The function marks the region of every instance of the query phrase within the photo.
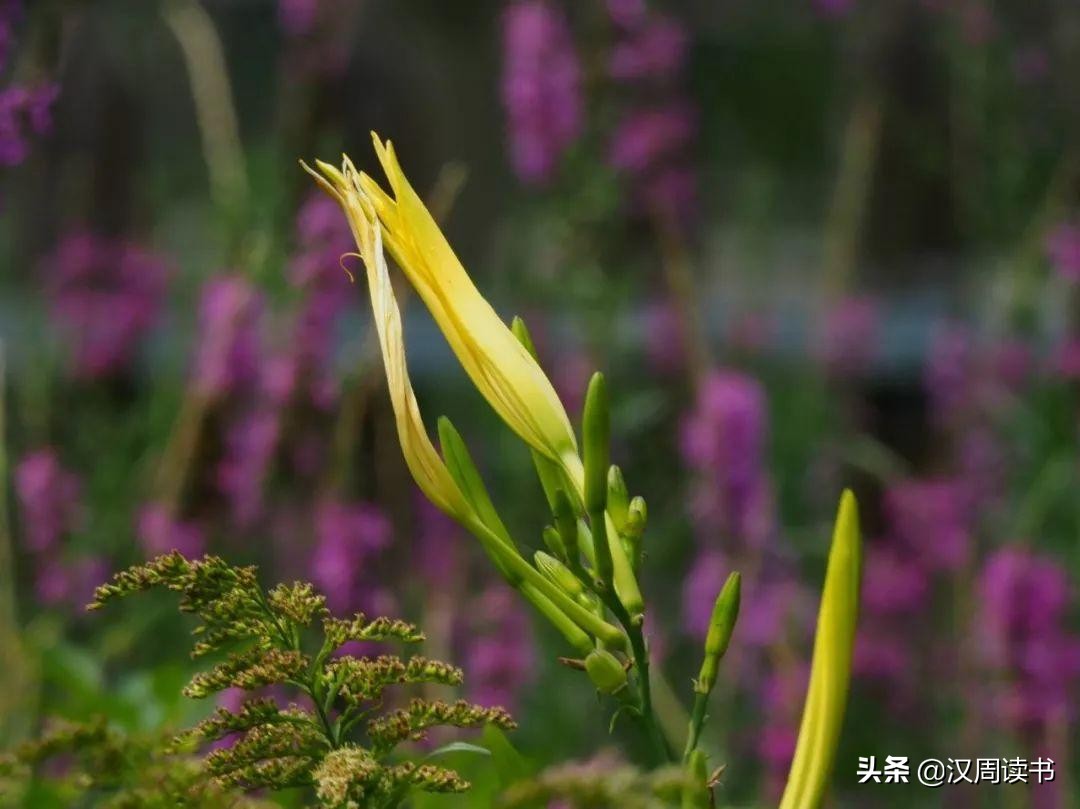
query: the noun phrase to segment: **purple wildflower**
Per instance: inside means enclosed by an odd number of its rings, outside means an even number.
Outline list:
[[[719,529],[725,535],[758,545],[767,538],[772,529],[771,488],[764,466],[767,419],[765,393],[755,379],[733,371],[716,371],[702,382],[694,411],[682,426],[681,449],[685,464],[704,475],[695,498],[695,512],[709,531]]]
[[[826,368],[832,373],[839,376],[848,376],[865,372],[872,362],[877,345],[879,322],[877,301],[869,297],[848,297],[836,303],[826,314],[819,338],[819,357]]]
[[[278,21],[283,31],[288,35],[294,37],[302,37],[311,33],[314,29],[318,18],[319,6],[319,0],[278,0]]]
[[[51,110],[60,90],[57,84],[47,84],[37,87],[13,86],[0,91],[0,166],[14,166],[23,162],[29,155],[32,137],[46,135],[52,128]]]
[[[684,628],[688,634],[703,640],[706,635],[714,603],[722,585],[732,568],[725,556],[717,550],[708,549],[699,553],[684,581],[682,609]],[[740,625],[740,638],[743,633]]]
[[[608,159],[614,168],[637,175],[643,174],[655,168],[661,161],[674,156],[693,138],[697,128],[697,112],[685,102],[675,101],[659,107],[634,110],[624,117],[613,134]]]
[[[686,355],[683,323],[675,306],[669,299],[657,298],[648,303],[642,316],[645,353],[651,367],[658,372],[666,374],[674,373],[682,369]]]
[[[466,683],[469,689],[469,699],[484,706],[501,706],[513,711],[519,689],[529,680],[535,664],[535,651],[532,643],[530,622],[513,591],[500,582],[489,587],[476,598],[469,611],[471,623],[465,661]]]
[[[442,591],[461,574],[461,545],[460,530],[457,524],[438,509],[424,496],[418,492],[414,497],[416,505],[416,548],[415,557],[419,572],[430,588]]]
[[[1045,247],[1048,258],[1057,275],[1070,283],[1080,283],[1080,226],[1070,223],[1063,223],[1055,227],[1046,238]]]
[[[225,452],[217,467],[216,480],[218,489],[228,502],[234,522],[242,528],[250,527],[261,516],[263,507],[263,491],[266,477],[278,445],[280,433],[280,417],[276,410],[260,409],[246,414],[236,423],[231,426],[225,437]]]
[[[55,452],[49,448],[26,455],[16,467],[14,475],[16,494],[20,505],[26,549],[34,553],[53,553],[62,536],[72,529],[79,515],[81,486],[77,476],[62,467]]]
[[[201,556],[205,549],[205,537],[202,528],[194,522],[180,520],[173,516],[166,505],[158,503],[149,503],[140,510],[136,525],[136,531],[140,544],[148,558],[177,551],[189,558]]]
[[[1004,675],[1001,690],[994,702],[997,720],[1006,726],[1025,732],[1037,739],[1044,737],[1049,725],[1075,720],[1077,687],[1080,683],[1080,640],[1067,625],[1067,612],[1071,597],[1070,581],[1060,563],[1020,548],[1005,548],[995,552],[986,561],[979,581],[981,645],[987,664]]]
[[[130,243],[109,240],[87,232],[77,232],[66,236],[46,264],[53,317],[69,341],[77,374],[84,378],[99,378],[123,370],[130,364],[140,340],[155,324],[165,291],[167,266],[160,257]]]
[[[389,521],[379,509],[369,504],[347,504],[332,499],[319,504],[315,517],[316,544],[311,563],[311,578],[326,596],[328,605],[333,612],[345,612],[370,608],[370,601],[362,588],[366,581],[376,584],[377,580],[371,576],[370,564],[390,543],[392,530]]]
[[[561,11],[545,0],[519,0],[507,7],[503,17],[503,60],[502,99],[507,118],[512,166],[521,181],[532,184],[542,184],[550,180],[562,155],[580,136],[583,124],[580,67],[568,23]]]
[[[612,78],[622,81],[661,80],[670,80],[682,69],[686,61],[687,37],[683,26],[675,20],[667,17],[658,16],[643,25],[637,26],[615,45],[609,57],[608,70]]]
[[[824,17],[834,18],[844,16],[851,12],[855,5],[855,0],[812,0],[812,4],[815,11],[819,14]]]
[[[909,480],[893,485],[885,495],[885,508],[892,535],[928,570],[949,572],[961,569],[970,558],[974,517],[973,504],[970,488],[959,480],[943,479]]]
[[[268,392],[275,401],[282,402],[301,392],[317,408],[325,410],[333,406],[338,392],[338,382],[333,371],[333,357],[339,319],[351,299],[348,279],[340,264],[341,256],[355,249],[350,231],[337,205],[320,193],[307,198],[297,215],[298,248],[291,261],[290,281],[305,294],[296,314],[288,352],[273,362],[266,381]]]
[[[977,366],[974,339],[968,330],[958,325],[948,325],[938,330],[932,341],[924,373],[924,382],[934,411],[940,419],[947,421],[966,410],[972,403],[976,386]]]
[[[39,560],[34,582],[35,597],[42,604],[52,608],[66,607],[78,615],[84,614],[84,608],[92,599],[96,587],[107,579],[109,574],[109,565],[103,557],[94,555],[69,558],[59,556],[42,556]]]
[[[204,284],[201,297],[199,315],[199,331],[193,370],[193,384],[203,395],[215,398],[248,388],[259,378],[261,353],[259,323],[262,312],[262,297],[248,280],[239,276],[223,275],[211,279]]]

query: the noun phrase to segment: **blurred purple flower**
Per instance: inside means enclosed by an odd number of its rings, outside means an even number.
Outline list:
[[[355,248],[347,222],[334,202],[322,194],[313,194],[302,205],[297,215],[298,248],[291,261],[290,282],[304,293],[295,317],[287,354],[272,361],[266,382],[270,396],[280,403],[303,392],[309,402],[319,409],[326,410],[333,406],[338,394],[338,381],[333,368],[338,322],[352,298],[348,277],[341,267],[341,257]]]
[[[1046,238],[1045,247],[1047,255],[1052,267],[1059,277],[1071,283],[1080,283],[1080,226],[1070,223],[1062,223],[1055,227]]]
[[[262,514],[264,498],[263,491],[266,477],[278,445],[280,430],[280,415],[273,409],[258,409],[244,415],[228,429],[224,439],[225,450],[216,470],[216,486],[229,504],[233,520],[238,527],[249,528]]]
[[[614,168],[634,174],[642,174],[656,167],[662,160],[674,156],[694,137],[697,127],[697,113],[690,105],[682,101],[673,101],[661,107],[633,110],[622,119],[612,136],[608,160]]]
[[[831,307],[826,314],[820,331],[818,351],[820,360],[831,373],[840,376],[848,376],[865,372],[871,365],[878,345],[879,313],[877,301],[869,296],[843,298]]]
[[[136,533],[145,554],[149,558],[176,551],[189,558],[201,556],[205,549],[205,539],[203,529],[194,522],[179,520],[172,515],[168,507],[160,503],[149,503],[140,510],[136,526]]]
[[[59,93],[59,85],[47,84],[38,87],[14,86],[0,90],[0,166],[14,166],[23,162],[29,154],[32,137],[46,135],[52,128],[51,109]]]
[[[61,538],[73,528],[80,510],[81,484],[76,475],[63,468],[53,449],[43,449],[24,456],[14,471],[15,490],[20,506],[26,549],[34,553],[53,553]]]
[[[660,373],[669,374],[677,372],[683,367],[685,359],[685,344],[682,320],[676,308],[669,299],[657,298],[647,304],[642,315],[646,357],[653,369]]]
[[[735,371],[715,371],[701,385],[694,410],[681,426],[681,451],[685,463],[703,476],[694,499],[695,513],[709,531],[716,530],[729,537],[760,546],[772,530],[771,491],[764,464],[767,418],[765,392],[756,380]]]
[[[58,555],[42,555],[38,560],[38,567],[35,574],[34,587],[35,596],[41,604],[51,607],[68,607],[77,615],[82,614],[85,607],[92,599],[95,588],[108,578],[109,564],[100,556],[83,556],[70,560]]]
[[[854,9],[855,5],[855,0],[812,0],[812,4],[815,11],[824,17],[838,17],[846,15]]]
[[[1012,63],[1013,71],[1018,81],[1024,83],[1034,83],[1049,76],[1051,71],[1051,63],[1049,55],[1046,49],[1037,45],[1027,45],[1017,49],[1014,53]]]
[[[1071,585],[1061,563],[1018,547],[1006,547],[995,552],[985,561],[978,587],[980,610],[977,625],[982,635],[981,649],[987,664],[1002,674],[1001,688],[995,700],[996,718],[1006,726],[1036,734],[1045,733],[1047,725],[1075,721],[1077,688],[1080,683],[1080,638],[1068,628],[1067,613],[1071,597]]]
[[[562,353],[551,369],[551,379],[559,397],[568,413],[579,413],[583,407],[586,393],[596,365],[585,351],[578,349]]]
[[[618,27],[628,30],[639,29],[648,22],[648,10],[645,0],[606,0],[605,4],[609,17]]]
[[[45,265],[53,319],[69,341],[77,375],[86,378],[99,378],[125,369],[132,360],[140,340],[156,322],[166,289],[167,264],[160,257],[130,243],[110,240],[88,232],[74,232],[65,237]]]
[[[193,372],[193,380],[196,387],[202,394],[211,397],[226,395],[251,386],[259,377],[261,354],[259,323],[262,312],[262,297],[247,279],[239,276],[221,275],[208,280],[203,286],[200,303],[198,333]]]
[[[1066,380],[1074,381],[1080,378],[1080,338],[1072,337],[1067,337],[1055,348],[1051,361],[1051,372]]]
[[[608,70],[612,78],[622,81],[638,81],[651,79],[671,80],[685,65],[687,49],[687,35],[681,23],[669,17],[656,16],[643,26],[637,27],[614,46],[609,57]]]
[[[885,511],[891,535],[907,549],[918,563],[930,571],[957,571],[965,565],[971,554],[971,535],[975,516],[970,488],[962,481],[941,478],[921,480],[911,479],[892,485],[885,495]]]
[[[536,663],[530,622],[513,590],[499,582],[488,587],[469,606],[470,625],[464,667],[470,700],[485,706],[501,706],[513,711],[516,705],[518,692],[531,678]]]
[[[569,26],[561,10],[545,0],[518,0],[506,8],[502,19],[503,57],[502,99],[507,118],[512,166],[519,178],[526,183],[542,184],[550,180],[562,155],[580,136],[583,125],[583,110],[580,85],[580,66]]]
[[[23,13],[22,0],[0,0],[0,69],[7,66],[15,38],[15,27]]]
[[[444,589],[458,577],[462,575],[461,564],[461,539],[459,526],[436,507],[424,496],[417,492],[414,498],[416,519],[415,538],[415,557],[418,571],[429,588]]]
[[[721,552],[708,548],[698,554],[684,580],[682,598],[683,627],[686,633],[703,641],[707,632],[715,600],[732,568],[725,556]]]
[[[899,615],[915,613],[927,605],[930,584],[928,575],[918,561],[887,547],[871,548],[867,554],[863,571],[862,608],[877,614]]]
[[[369,583],[372,591],[378,588],[378,583],[368,566],[390,544],[392,531],[389,520],[376,506],[363,503],[343,503],[336,500],[326,500],[317,507],[315,518],[316,543],[311,562],[311,579],[327,597],[327,604],[333,612],[346,612],[370,609],[370,594],[364,591],[365,582]]]
[[[300,37],[310,34],[313,30],[317,20],[319,8],[319,0],[278,0],[278,21],[283,31],[288,35],[294,37]]]
[[[970,406],[975,395],[977,368],[974,338],[966,328],[951,323],[939,329],[933,337],[926,363],[924,381],[934,411],[938,418],[948,420]]]

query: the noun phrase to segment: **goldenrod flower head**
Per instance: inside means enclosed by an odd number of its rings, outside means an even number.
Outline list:
[[[321,184],[341,202],[359,242],[359,231],[369,227],[367,210],[372,210],[382,226],[385,245],[425,304],[471,380],[507,425],[533,448],[556,461],[576,452],[576,443],[571,423],[552,385],[539,366],[477,290],[433,218],[403,173],[390,142],[383,142],[373,133],[375,150],[389,182],[390,195],[370,177],[357,171],[346,157],[341,171],[320,162]]]
[[[809,686],[793,763],[779,809],[816,809],[822,802],[837,747],[847,700],[857,616],[861,570],[861,546],[856,499],[849,490],[842,495],[835,525],[818,619]]]

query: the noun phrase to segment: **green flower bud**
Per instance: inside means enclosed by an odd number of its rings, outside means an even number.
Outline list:
[[[629,499],[627,487],[620,468],[613,464],[608,470],[607,487],[607,509],[617,530],[621,533],[625,532],[628,515]]]
[[[715,602],[705,642],[705,655],[695,689],[699,693],[708,695],[714,686],[720,661],[727,650],[737,618],[740,604],[741,578],[739,572],[731,572]]]
[[[554,526],[549,525],[544,527],[542,533],[542,537],[545,545],[556,558],[563,559],[567,558],[566,550],[561,537],[558,531]]]
[[[526,350],[530,353],[534,360],[538,360],[538,356],[534,343],[523,319],[519,316],[515,316],[512,321],[511,326],[511,331]]]
[[[592,377],[587,391],[583,413],[584,501],[585,509],[590,515],[605,510],[607,499],[607,480],[610,458],[610,410],[605,380],[602,373],[596,372]]]
[[[643,497],[639,496],[635,496],[629,503],[625,533],[628,537],[635,538],[639,538],[644,533],[647,521],[647,510],[646,503]]]
[[[580,580],[561,562],[557,558],[538,550],[534,556],[537,568],[549,579],[571,596],[577,598],[585,593],[585,589]]]
[[[606,650],[599,649],[590,653],[585,659],[585,666],[587,674],[594,685],[600,693],[613,694],[626,686],[627,676],[625,669],[615,656]]]

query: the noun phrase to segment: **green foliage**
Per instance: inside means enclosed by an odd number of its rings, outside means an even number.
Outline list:
[[[98,587],[89,609],[99,609],[114,599],[158,587],[181,593],[180,609],[199,618],[191,657],[218,656],[220,660],[192,677],[183,694],[199,700],[233,687],[249,692],[268,687],[289,689],[298,700],[284,708],[268,698],[252,694],[235,711],[222,708],[170,741],[135,756],[129,750],[136,744],[103,723],[61,726],[7,757],[3,774],[15,782],[32,780],[37,764],[61,753],[74,752],[86,763],[73,777],[88,788],[114,787],[119,800],[137,790],[152,789],[144,783],[150,760],[162,769],[161,791],[143,803],[116,803],[109,806],[216,806],[218,796],[234,795],[229,805],[237,805],[235,790],[311,788],[324,807],[395,807],[414,790],[437,793],[466,791],[470,784],[453,769],[404,759],[399,746],[424,739],[433,727],[516,727],[505,709],[414,698],[404,707],[382,712],[389,688],[431,684],[456,686],[464,680],[460,668],[420,656],[341,654],[343,644],[360,641],[416,644],[425,638],[418,628],[401,620],[357,614],[346,619],[330,616],[323,596],[309,584],[300,582],[262,590],[253,567],[234,568],[214,555],[191,561],[174,552],[116,574],[111,582]],[[199,746],[225,741],[201,760],[189,754]]]
[[[190,755],[165,754],[159,736],[128,736],[109,726],[103,717],[83,723],[60,721],[52,722],[37,739],[23,744],[0,759],[0,806],[54,805],[67,807],[91,804],[106,809],[169,809],[180,806],[204,809],[260,809],[271,804],[241,795],[206,777],[200,761]],[[51,772],[46,784],[41,777],[45,771]]]

